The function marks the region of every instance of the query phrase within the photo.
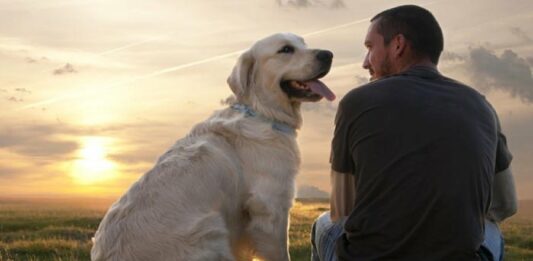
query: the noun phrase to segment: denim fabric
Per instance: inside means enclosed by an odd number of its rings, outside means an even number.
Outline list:
[[[336,261],[337,259],[335,253],[335,245],[336,241],[342,234],[344,230],[343,227],[344,227],[345,219],[339,221],[334,223],[331,220],[329,212],[325,212],[319,216],[313,225],[312,230],[311,240],[312,246],[312,252],[311,261]]]
[[[329,212],[324,212],[316,219],[313,225],[311,235],[312,250],[311,261],[337,261],[335,253],[335,248],[336,240],[342,235],[345,219],[339,221],[334,224],[331,220]],[[485,239],[480,248],[479,253],[480,256],[483,261],[502,261],[504,254],[504,243],[502,235],[496,223],[486,220],[485,223]]]
[[[504,256],[504,241],[501,233],[496,223],[486,220],[485,221],[485,237],[480,249],[480,255],[484,261],[502,261]]]

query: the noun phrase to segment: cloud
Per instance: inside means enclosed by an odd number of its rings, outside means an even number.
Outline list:
[[[369,77],[362,76],[358,75],[355,75],[354,77],[356,81],[357,86],[358,85],[362,85],[365,84],[369,82]]]
[[[517,27],[512,27],[511,29],[511,33],[515,36],[521,40],[525,43],[533,43],[533,39],[528,36],[521,28]]]
[[[29,156],[43,156],[51,158],[71,158],[70,154],[76,151],[79,147],[78,143],[70,141],[64,141],[51,138],[46,139],[40,138],[31,137],[33,142],[31,143],[25,143],[14,147],[14,149],[17,153],[22,154]]]
[[[441,54],[440,59],[442,61],[454,61],[452,62],[459,61],[464,61],[468,58],[464,56],[454,52],[449,51],[445,51]]]
[[[159,156],[160,156],[165,152],[160,150],[158,147],[149,150],[145,149],[141,149],[136,151],[132,151],[124,153],[110,154],[108,156],[111,160],[122,163],[126,164],[147,163],[155,163]]]
[[[28,63],[32,63],[30,64],[36,63],[40,63],[38,62],[46,61],[44,62],[48,61],[48,58],[44,56],[41,56],[43,57],[36,59],[37,58],[28,57],[30,56],[26,57],[25,58],[24,60]]]
[[[6,99],[10,102],[19,103],[25,101],[22,98],[14,96],[6,97]],[[23,88],[14,88],[15,92],[18,92],[24,94],[28,94],[32,92],[27,89]],[[7,92],[7,90],[1,90],[0,88],[0,92]]]
[[[334,0],[330,5],[331,8],[345,8],[346,6],[346,4],[341,0]]]
[[[25,60],[27,63],[37,63],[38,61],[30,57],[26,57]]]
[[[180,132],[175,125],[163,122],[144,121],[141,123],[125,124],[105,126],[95,131],[99,132],[97,133],[112,136],[121,136],[127,142],[116,145],[125,148],[109,154],[108,157],[114,161],[126,164],[132,164],[147,163],[152,164],[178,139],[182,138],[190,130],[186,127],[182,128]],[[154,136],[161,137],[154,140]]]
[[[499,89],[509,93],[514,97],[520,98],[524,102],[530,103],[533,102],[533,79],[530,66],[526,60],[519,57],[516,53],[511,50],[505,50],[499,57],[491,51],[483,47],[479,47],[470,50],[470,59],[466,66],[471,72],[471,78],[477,88],[483,91],[489,91],[495,89]]]
[[[28,63],[32,63],[47,62],[48,60],[49,59],[44,56],[41,56],[41,58],[35,58],[28,56],[27,55],[25,59],[24,57],[24,61],[26,61]],[[27,53],[26,51],[25,53]]]
[[[308,117],[317,118],[318,115],[320,119],[324,118],[330,120],[334,119],[338,108],[338,102],[344,97],[345,93],[342,91],[350,91],[352,88],[345,90],[335,90],[336,100],[331,102],[324,100],[317,102],[310,102],[302,103],[301,110],[305,113],[304,120],[307,124],[312,120]],[[369,79],[370,78],[356,74],[351,73],[343,75],[335,75],[334,77],[337,79],[347,78],[344,81],[348,80],[356,86],[356,88],[365,84],[369,82]],[[318,125],[318,128],[321,133],[325,133],[329,135],[331,131],[329,126]],[[336,86],[335,82],[330,83],[332,84],[327,84],[331,86]]]
[[[46,45],[39,45],[32,41],[22,38],[4,37],[0,36],[0,51],[1,53],[20,58],[30,62],[33,60],[38,63],[40,62],[61,61],[74,61],[76,65],[92,66],[109,69],[124,68],[131,68],[131,64],[124,63],[98,55],[93,52],[73,50],[66,48],[51,47]]]
[[[17,92],[26,93],[30,93],[32,92],[27,89],[23,88],[16,88],[15,91]]]
[[[53,74],[56,75],[60,75],[70,73],[77,73],[77,70],[69,63],[68,63],[64,65],[64,66],[57,69],[53,71]]]
[[[297,198],[303,199],[301,198],[329,198],[329,193],[326,192],[322,190],[315,186],[307,185],[303,185],[298,188],[297,193]]]
[[[277,0],[279,6],[284,6],[301,7],[307,7],[311,5],[310,1],[308,0]]]
[[[78,143],[59,139],[55,136],[64,132],[61,125],[46,125],[24,126],[18,126],[5,127],[0,129],[0,148],[7,149],[26,156],[43,156],[55,158],[58,157],[63,158],[78,149]]]
[[[308,103],[304,103],[301,105],[301,109],[306,112],[310,112],[322,114],[322,115],[332,117],[336,114],[338,104],[331,102],[306,102]]]
[[[22,98],[18,98],[13,96],[9,97],[6,99],[11,102],[22,102],[23,100]]]
[[[347,7],[343,0],[277,0],[278,5],[284,7],[295,7],[299,8],[316,7],[327,7],[335,9],[339,8],[343,8]]]
[[[19,168],[15,168],[4,166],[0,166],[0,178],[4,180],[8,178],[16,178],[20,176],[21,175],[26,174],[25,170]]]
[[[180,132],[180,126],[163,122],[146,120],[142,122],[117,124],[94,127],[80,127],[62,123],[58,118],[55,122],[49,123],[25,124],[10,124],[0,125],[0,150],[5,149],[12,151],[21,155],[30,157],[39,156],[44,160],[65,159],[71,159],[74,152],[78,150],[81,145],[80,138],[91,136],[116,137],[122,137],[123,142],[117,140],[116,148],[121,148],[119,151],[110,153],[109,158],[116,161],[124,163],[153,163],[180,135],[176,136],[176,132]],[[154,140],[153,136],[162,137]]]
[[[526,198],[533,199],[533,190],[531,189],[533,184],[533,176],[531,171],[533,168],[533,161],[531,161],[531,155],[533,155],[533,146],[530,145],[533,138],[533,113],[533,109],[531,109],[527,112],[518,114],[508,115],[501,117],[502,121],[502,128],[507,138],[509,149],[513,155],[513,159],[511,166],[515,179],[515,183],[517,187],[519,198]]]

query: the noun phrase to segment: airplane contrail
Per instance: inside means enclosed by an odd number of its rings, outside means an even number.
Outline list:
[[[68,98],[74,98],[82,96],[86,93],[95,92],[106,89],[113,88],[137,81],[151,78],[168,73],[177,71],[199,65],[223,59],[237,55],[247,50],[248,49],[243,49],[219,55],[188,63],[176,66],[166,68],[147,74],[135,77],[131,79],[110,84],[96,90],[68,94],[61,96],[29,104],[14,110],[19,111],[53,103],[64,100]],[[356,20],[346,23],[303,34],[302,36],[307,37],[313,36],[351,26],[365,22],[369,22],[370,18],[365,18]],[[142,42],[135,43],[120,47],[104,52],[105,53],[109,53],[127,48],[153,40],[153,38]],[[425,4],[425,6],[440,2],[438,1],[433,1]]]
[[[126,49],[146,43],[155,41],[160,40],[173,34],[175,33],[170,33],[161,36],[153,37],[150,38],[145,40],[132,43],[119,47],[114,48],[97,54],[95,55],[100,56],[107,55],[113,53]],[[369,21],[370,18],[366,18],[362,19],[343,24],[331,27],[316,31],[308,33],[301,35],[304,37],[308,37],[327,32],[350,26],[364,22]]]
[[[148,39],[132,43],[119,47],[118,47],[96,54],[98,56],[102,56],[110,54],[126,49],[140,45],[142,45],[142,44],[155,41],[160,40],[171,35],[175,33],[175,32],[171,33],[155,37],[152,37]]]
[[[154,77],[171,72],[177,71],[183,69],[210,62],[227,58],[241,53],[247,49],[236,51],[220,55],[189,63],[167,68],[143,75],[134,77],[130,79],[108,84],[98,89],[92,89],[88,91],[84,91],[76,93],[72,93],[30,104],[20,107],[14,111],[18,111],[40,106],[46,105],[70,98],[74,98],[82,96],[86,94],[92,93],[96,93],[99,91],[120,86],[140,80],[142,80]]]
[[[369,18],[363,18],[365,19],[356,20],[348,23],[342,24],[335,26],[312,32],[304,34],[301,36],[307,37],[332,31],[343,28],[369,21],[371,19]]]
[[[34,103],[28,104],[17,109],[14,111],[19,111],[36,107],[50,104],[70,98],[76,98],[92,93],[96,93],[99,91],[117,87],[140,80],[151,78],[168,73],[177,71],[199,65],[235,56],[247,50],[247,48],[245,49],[239,50],[227,53],[180,65],[166,68],[144,75],[134,77],[130,79],[109,84],[97,89],[92,89],[89,91],[85,91],[67,94]],[[367,21],[369,18],[365,18],[342,24],[303,34],[303,36],[308,37],[332,31],[342,28],[347,27]],[[135,45],[142,44],[142,42],[138,42],[104,52],[105,53],[109,53],[127,48]],[[149,41],[154,39],[144,40],[143,42]]]

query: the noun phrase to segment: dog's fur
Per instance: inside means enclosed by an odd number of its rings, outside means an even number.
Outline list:
[[[91,256],[92,260],[188,260],[251,260],[253,255],[265,260],[280,261],[289,260],[287,236],[288,230],[288,216],[294,196],[294,180],[301,160],[294,135],[273,129],[272,122],[278,121],[297,129],[301,126],[300,103],[307,100],[315,101],[321,99],[313,95],[291,97],[281,89],[280,83],[286,80],[308,80],[320,74],[325,75],[331,65],[331,59],[327,65],[316,59],[318,50],[308,49],[301,38],[292,34],[276,34],[258,42],[249,50],[242,54],[228,81],[234,95],[227,103],[247,104],[262,117],[248,117],[242,112],[229,108],[218,111],[205,121],[195,126],[187,136],[179,140],[159,159],[154,167],[141,178],[108,210],[95,235]],[[279,49],[289,45],[295,49],[293,53],[280,53]]]

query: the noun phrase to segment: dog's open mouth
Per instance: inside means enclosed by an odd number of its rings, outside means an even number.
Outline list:
[[[322,82],[319,79],[328,73],[324,72],[313,78],[308,80],[286,80],[281,82],[280,85],[282,89],[289,97],[300,98],[305,100],[314,101],[318,101],[323,97],[332,102],[336,97],[334,93]]]

